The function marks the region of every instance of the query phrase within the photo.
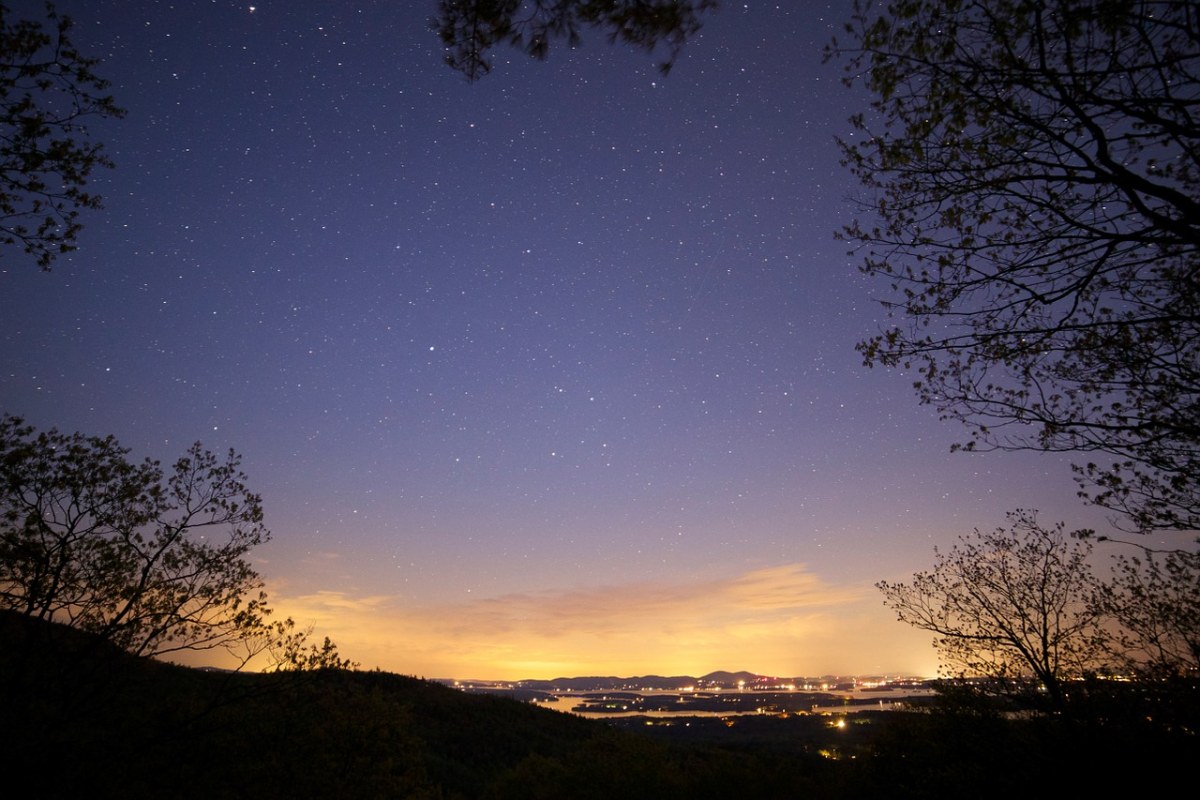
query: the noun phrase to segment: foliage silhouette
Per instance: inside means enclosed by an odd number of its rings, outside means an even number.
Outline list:
[[[1114,668],[1122,672],[1156,680],[1182,678],[1194,680],[1200,676],[1200,552],[1178,551],[1160,553],[1142,547],[1140,556],[1118,557],[1112,580],[1103,585],[1100,600],[1105,613],[1119,625],[1110,643]]]
[[[81,54],[70,39],[71,20],[58,14],[51,3],[46,3],[46,22],[13,18],[5,3],[0,3],[0,243],[19,246],[47,271],[58,256],[74,249],[80,229],[79,210],[101,208],[101,197],[85,190],[94,169],[113,166],[100,144],[91,140],[85,124],[91,119],[118,118],[125,114],[106,91],[109,83],[93,72],[99,60]]]
[[[1061,712],[1066,706],[1066,682],[1096,669],[1103,662],[1103,612],[1096,599],[1100,587],[1087,564],[1092,545],[1066,535],[1061,524],[1050,529],[1039,525],[1033,512],[1017,511],[1009,514],[1010,527],[960,537],[959,543],[946,553],[935,551],[936,564],[932,570],[915,574],[911,583],[878,582],[886,604],[896,612],[899,620],[937,635],[935,645],[941,657],[941,669],[947,677],[976,680],[990,691],[1021,693],[1034,702],[1044,696],[1050,708]]]
[[[1109,463],[1087,460],[1075,465],[1081,497],[1117,512],[1131,530],[1200,528],[1200,66],[1200,18],[1193,3],[1170,0],[967,0],[895,0],[885,7],[857,1],[845,44],[834,41],[826,56],[846,58],[847,84],[864,86],[873,96],[869,112],[851,118],[856,135],[842,142],[844,160],[870,194],[862,217],[842,233],[863,255],[863,270],[891,284],[887,307],[902,319],[858,346],[866,363],[915,370],[917,396],[972,430],[963,447],[1065,451],[1111,458]]]
[[[496,44],[509,44],[540,60],[547,57],[552,39],[563,39],[571,49],[580,45],[583,26],[607,30],[610,42],[619,42],[652,52],[664,43],[669,56],[658,65],[661,72],[668,72],[678,57],[685,42],[701,29],[700,15],[716,7],[716,0],[508,0],[439,0],[437,16],[432,23],[446,50],[445,63],[474,82],[493,69],[488,53]]]
[[[248,490],[238,455],[232,451],[222,460],[195,443],[167,474],[156,461],[133,462],[115,439],[37,430],[8,414],[0,417],[0,606],[37,619],[56,621],[84,630],[137,656],[163,656],[183,650],[223,649],[237,655],[243,664],[265,650],[279,669],[313,669],[348,666],[331,642],[309,646],[291,619],[274,621],[261,578],[246,558],[251,550],[269,539],[259,496]]]

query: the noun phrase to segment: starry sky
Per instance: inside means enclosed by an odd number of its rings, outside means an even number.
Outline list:
[[[835,141],[867,98],[841,84],[840,66],[822,63],[822,48],[849,15],[851,2],[724,2],[665,78],[646,54],[609,45],[601,33],[538,63],[515,51],[496,51],[494,73],[474,85],[444,66],[429,1],[60,0],[82,52],[96,55],[127,118],[90,125],[118,166],[92,181],[107,207],[86,217],[80,247],[46,275],[15,251],[0,253],[0,407],[39,427],[115,436],[137,456],[172,461],[197,439],[213,450],[238,449],[274,537],[253,556],[277,606],[364,666],[429,677],[517,679],[589,674],[691,674],[742,669],[777,675],[934,673],[930,638],[896,622],[872,584],[905,578],[970,529],[999,527],[1011,508],[1040,508],[1043,521],[1106,528],[1103,514],[1079,505],[1065,458],[1032,453],[950,454],[964,430],[917,403],[904,374],[863,368],[853,344],[884,326],[883,287],[864,277],[834,232],[860,212],[863,194],[839,163]],[[35,17],[41,3],[9,3]]]

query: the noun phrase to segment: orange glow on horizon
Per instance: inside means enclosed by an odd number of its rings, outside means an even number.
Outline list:
[[[275,591],[277,613],[292,617],[302,626],[313,625],[316,639],[329,635],[342,653],[367,669],[376,668],[419,677],[500,680],[542,679],[588,675],[701,675],[714,670],[749,670],[781,676],[820,675],[934,674],[935,660],[928,638],[894,621],[870,586],[829,586],[799,564],[786,564],[701,583],[644,583],[512,594],[438,606],[406,607],[387,596],[354,597],[330,590],[294,597]]]

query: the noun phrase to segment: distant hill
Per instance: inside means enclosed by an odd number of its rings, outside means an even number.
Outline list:
[[[664,676],[650,675],[629,677],[603,676],[561,677],[548,680],[524,680],[517,682],[518,686],[528,689],[571,691],[603,690],[608,689],[612,690],[638,688],[647,689],[676,690],[695,685],[697,679],[690,676]]]
[[[765,677],[756,674],[744,671],[736,672],[716,671],[703,676],[699,679],[702,684],[719,684],[733,686],[743,683],[747,685],[750,685]]]
[[[439,681],[448,684],[511,685],[525,690],[558,691],[627,690],[652,690],[677,691],[689,688],[738,688],[741,684],[748,688],[763,685],[794,682],[799,679],[766,676],[746,671],[733,672],[715,671],[699,677],[687,675],[675,676],[650,675],[621,677],[617,676],[595,676],[561,677],[550,679],[528,679],[512,682],[504,682],[483,680],[461,681],[446,679]]]

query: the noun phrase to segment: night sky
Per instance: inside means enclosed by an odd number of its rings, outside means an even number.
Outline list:
[[[80,248],[46,274],[12,248],[0,254],[0,407],[40,427],[115,436],[137,456],[172,461],[197,439],[213,450],[238,449],[274,536],[254,557],[276,604],[364,666],[429,677],[534,679],[576,674],[673,674],[744,669],[778,675],[935,671],[929,638],[895,622],[872,583],[906,578],[962,533],[1003,525],[1006,510],[1037,507],[1043,521],[1104,528],[1104,515],[1078,504],[1067,460],[1043,454],[950,454],[966,431],[918,404],[905,374],[863,368],[853,344],[884,326],[883,285],[868,281],[834,235],[867,199],[839,163],[835,139],[865,103],[820,52],[851,11],[848,3],[724,3],[665,79],[651,57],[588,35],[580,51],[553,48],[547,63],[497,50],[494,73],[474,85],[444,66],[428,2],[60,0],[82,52],[96,55],[127,118],[90,126],[118,166],[92,181],[107,207],[85,216]],[[16,3],[13,11],[40,18],[40,3]]]

